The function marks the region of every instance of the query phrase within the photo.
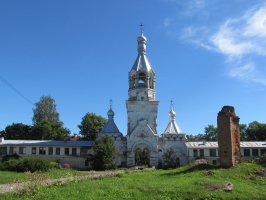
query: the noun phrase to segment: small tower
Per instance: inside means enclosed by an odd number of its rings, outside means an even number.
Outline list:
[[[172,148],[175,152],[176,156],[179,160],[179,164],[183,165],[187,164],[185,153],[186,153],[185,146],[186,141],[187,143],[187,138],[185,133],[182,132],[175,119],[176,114],[173,108],[173,101],[171,101],[171,108],[169,114],[169,122],[164,132],[159,139],[159,147],[162,151],[159,155],[159,162],[163,163],[164,162],[162,156],[168,149]]]
[[[110,108],[108,112],[107,111],[108,119],[108,120],[104,127],[100,132],[98,135],[98,138],[102,136],[103,135],[108,134],[115,140],[121,140],[122,136],[123,136],[122,134],[117,127],[114,121],[114,116],[115,114],[113,110],[112,109],[112,100],[110,100]]]
[[[220,161],[220,166],[234,166],[241,162],[240,142],[240,138],[239,119],[240,119],[235,113],[234,107],[230,106],[224,106],[220,112],[219,111],[217,119],[218,141],[218,149]]]
[[[177,124],[175,118],[176,114],[174,110],[173,109],[173,101],[171,101],[171,109],[168,115],[169,115],[169,122],[162,136],[166,136],[168,134],[182,134],[182,132],[178,125]]]

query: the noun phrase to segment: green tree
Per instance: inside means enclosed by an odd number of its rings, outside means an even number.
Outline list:
[[[32,135],[32,126],[23,124],[24,123],[12,123],[12,125],[8,125],[3,132],[2,130],[1,133],[1,137],[4,137],[5,139],[14,140],[26,140],[31,139]]]
[[[99,116],[94,113],[87,112],[89,113],[86,113],[84,117],[83,117],[80,125],[78,125],[78,127],[80,130],[80,135],[82,135],[84,140],[92,140],[92,141],[96,139],[97,138],[97,134],[102,130],[107,121],[106,119],[101,116]]]
[[[88,159],[91,163],[92,161],[92,165],[95,170],[107,170],[114,169],[117,167],[117,163],[116,159],[114,143],[112,139],[109,135],[103,135],[105,136],[101,136],[98,140],[95,141],[93,145],[94,155],[89,154]]]
[[[247,127],[247,125],[245,124],[239,124],[240,132],[240,141],[248,141],[248,137],[246,133]]]
[[[63,123],[62,122],[52,123],[48,121],[44,120],[44,121],[39,122],[33,127],[32,134],[33,135],[32,139],[41,140],[63,140],[65,136],[69,135],[70,134],[70,130],[66,128],[63,127]]]
[[[212,125],[207,125],[209,126],[205,127],[205,132],[204,130],[205,134],[205,140],[208,141],[217,141],[218,134],[217,132],[217,128]]]
[[[177,157],[173,148],[169,148],[165,153],[164,151],[163,158],[165,161],[167,169],[168,168],[175,168],[179,166],[180,164],[180,159]]]
[[[56,106],[55,101],[50,95],[48,96],[42,96],[38,102],[36,103],[35,104],[35,108],[33,108],[33,119],[32,117],[33,125],[34,125],[37,123],[45,120],[50,122],[52,123],[56,123],[60,122],[59,118],[59,114],[56,110]]]
[[[247,140],[252,141],[264,141],[266,138],[266,124],[260,123],[256,121],[254,121],[250,123],[249,124],[247,128],[245,133],[247,138]]]

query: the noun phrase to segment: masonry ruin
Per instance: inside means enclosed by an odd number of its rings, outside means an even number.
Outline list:
[[[217,120],[218,142],[218,150],[220,161],[220,166],[234,166],[240,163],[241,161],[240,140],[239,117],[235,115],[235,110],[233,106],[224,106],[220,112],[218,113]]]

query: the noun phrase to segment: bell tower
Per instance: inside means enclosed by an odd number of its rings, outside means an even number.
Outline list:
[[[155,87],[155,74],[149,61],[146,55],[146,44],[147,40],[142,31],[140,35],[137,39],[138,45],[138,54],[137,58],[132,67],[128,75],[129,84],[128,95],[128,99],[126,102],[127,114],[128,118],[127,131],[127,166],[133,166],[139,164],[139,162],[143,162],[146,164],[153,166],[158,166],[158,151],[157,147],[158,145],[157,122],[158,107],[159,101],[156,101],[155,94],[156,94]],[[145,159],[141,161],[137,161],[139,156],[136,155],[140,153],[144,156]]]
[[[149,61],[146,55],[146,44],[147,40],[145,36],[143,35],[143,31],[141,31],[141,35],[137,38],[138,46],[138,56],[131,69],[128,76],[129,82],[129,86],[128,93],[129,97],[126,103],[128,118],[128,129],[127,134],[130,135],[133,130],[136,126],[139,120],[147,120],[148,123],[154,134],[157,134],[157,121],[158,105],[159,101],[156,101],[155,94],[156,94],[155,87],[155,74]]]

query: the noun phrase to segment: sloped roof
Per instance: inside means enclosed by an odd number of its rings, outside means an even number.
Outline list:
[[[213,142],[205,141],[207,142],[201,141],[199,142],[186,142],[186,146],[189,148],[218,148],[218,142]],[[243,148],[252,148],[250,147],[257,148],[262,147],[266,148],[266,142],[264,141],[250,141],[248,142],[240,142],[240,147]]]
[[[115,114],[111,108],[110,109],[107,113],[108,117],[108,120],[104,127],[100,132],[101,133],[120,133],[122,134],[117,127],[114,121],[114,116]]]
[[[61,141],[43,140],[4,140],[4,141],[0,143],[0,146],[37,146],[50,146],[71,147],[80,147],[85,146],[90,147],[93,145],[93,141]]]

